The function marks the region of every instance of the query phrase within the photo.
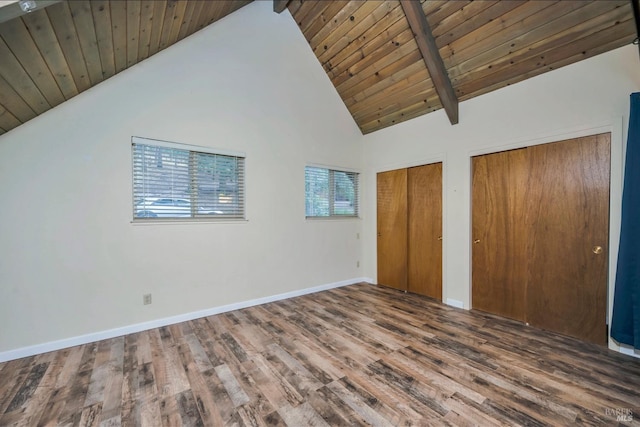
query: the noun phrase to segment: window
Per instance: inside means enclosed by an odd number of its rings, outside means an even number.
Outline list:
[[[178,144],[132,137],[133,166],[133,220],[192,219],[244,219],[245,212],[244,191],[244,156],[210,153],[204,148],[188,147]]]
[[[309,166],[305,168],[305,188],[306,218],[327,217],[357,217],[359,214],[358,201],[359,197],[358,190],[358,173]]]

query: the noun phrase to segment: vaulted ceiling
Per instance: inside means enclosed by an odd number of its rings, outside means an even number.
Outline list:
[[[513,0],[375,0],[274,0],[274,10],[288,9],[362,132],[368,133],[443,108],[453,124],[458,121],[457,106],[460,102],[633,42],[636,35],[631,1]],[[15,2],[0,8],[0,134],[6,132],[248,4],[252,0],[74,0],[68,1],[36,0],[37,10],[23,15]]]

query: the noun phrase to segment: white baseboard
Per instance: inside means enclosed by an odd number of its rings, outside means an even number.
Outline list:
[[[454,307],[464,309],[464,303],[461,301],[450,298],[447,298],[446,300],[446,304]]]
[[[638,358],[640,358],[640,350],[637,350],[630,346],[623,344],[619,346],[619,352],[628,355]]]
[[[202,310],[164,318],[117,328],[49,342],[11,350],[0,353],[0,363],[8,361],[93,342],[117,337],[200,318],[249,307],[286,299],[362,282],[372,282],[370,278],[361,277],[288,292],[271,296],[250,300]]]

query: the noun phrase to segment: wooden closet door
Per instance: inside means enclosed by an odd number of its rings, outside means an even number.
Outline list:
[[[525,220],[525,191],[528,184],[528,165],[526,148],[474,157],[472,163],[472,308],[518,320],[525,321],[525,285],[527,278],[527,246],[528,232]]]
[[[408,204],[408,291],[442,300],[442,163],[436,163],[422,166],[409,168],[407,174]]]
[[[407,291],[407,169],[377,173],[377,250],[378,284],[387,286]]]
[[[527,320],[531,325],[558,332],[597,344],[606,344],[606,305],[609,211],[610,165],[610,133],[537,146],[528,148],[530,157],[531,183],[528,194],[529,204],[529,220],[532,230],[529,245],[530,260],[527,293]]]

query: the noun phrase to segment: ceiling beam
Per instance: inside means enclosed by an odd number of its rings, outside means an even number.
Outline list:
[[[452,125],[458,124],[458,101],[454,90],[437,47],[430,27],[423,10],[421,2],[416,0],[399,0],[406,16],[435,88],[441,102]]]
[[[273,8],[274,12],[278,13],[278,14],[284,11],[287,7],[290,0],[273,0]]]
[[[2,23],[21,16],[29,12],[23,11],[18,0],[0,0],[0,23]],[[59,2],[63,0],[36,0],[32,2],[36,5],[31,11],[40,9]]]

